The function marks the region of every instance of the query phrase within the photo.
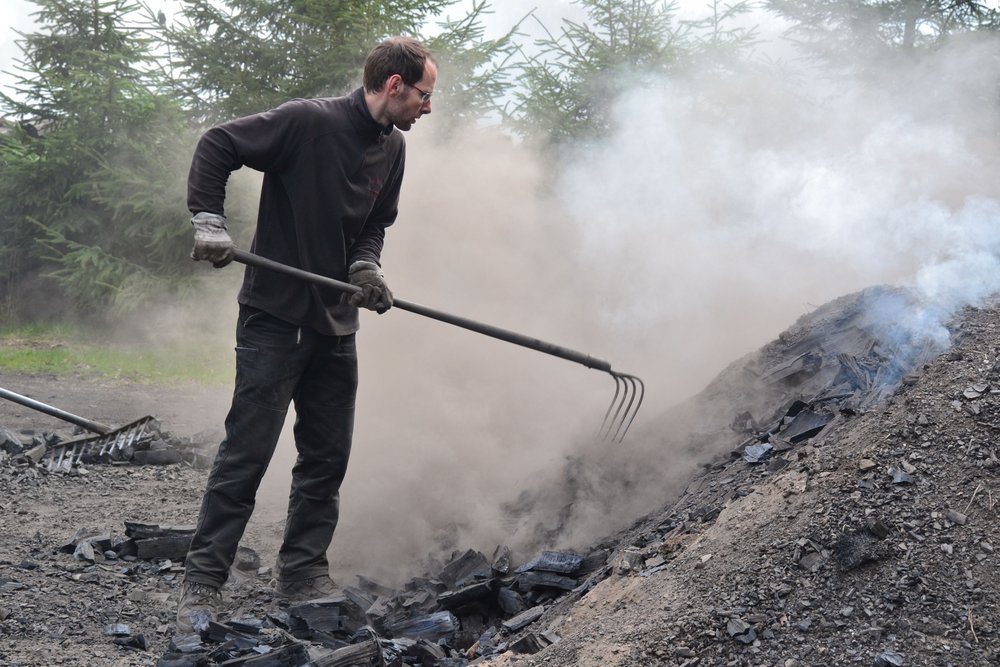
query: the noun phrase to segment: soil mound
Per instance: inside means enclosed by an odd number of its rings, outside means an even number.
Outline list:
[[[618,567],[580,601],[554,609],[539,622],[562,641],[531,657],[504,656],[496,664],[636,666],[641,665],[995,665],[999,662],[1000,583],[994,550],[999,539],[997,433],[1000,429],[1000,337],[996,306],[966,310],[950,324],[951,346],[942,346],[940,335],[919,335],[886,317],[873,319],[870,304],[909,298],[904,292],[879,289],[838,300],[801,319],[775,342],[733,365],[687,406],[661,418],[659,428],[675,428],[680,421],[702,425],[702,432],[687,436],[684,448],[712,456],[675,501],[605,544]]]

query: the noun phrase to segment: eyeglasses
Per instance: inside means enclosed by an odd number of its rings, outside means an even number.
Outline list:
[[[429,92],[423,90],[412,84],[404,82],[404,84],[418,91],[421,95],[421,103],[425,103],[429,101],[433,95],[433,91]]]

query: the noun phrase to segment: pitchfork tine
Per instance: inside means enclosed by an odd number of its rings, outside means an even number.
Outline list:
[[[632,375],[614,372],[609,370],[609,374],[614,378],[616,385],[616,390],[601,427],[601,439],[613,442],[622,442],[640,407],[644,393],[644,385],[640,379]]]
[[[615,393],[604,416],[599,432],[599,438],[602,440],[607,439],[610,432],[610,426],[613,422],[610,418],[613,410],[618,402],[619,395],[622,389],[622,384],[614,373],[611,374],[615,381]]]
[[[626,407],[629,402],[630,391],[629,385],[626,381],[620,374],[608,371],[616,381],[616,390],[612,402],[613,407],[616,404],[612,418],[606,423],[602,438],[611,442],[615,442],[619,431],[621,427],[620,419],[624,419],[623,414],[627,415],[628,411]]]
[[[628,376],[615,373],[616,379],[620,381],[624,390],[618,410],[616,410],[614,423],[618,425],[613,434],[609,430],[610,442],[620,442],[619,434],[627,418],[635,398],[635,386]]]
[[[624,409],[629,397],[629,385],[616,373],[611,373],[616,382],[616,397],[621,396],[617,399],[615,409],[613,414],[607,425],[607,429],[604,436],[607,441],[611,442],[615,441],[616,424],[619,424],[623,414]]]
[[[631,393],[621,421],[615,434],[615,438],[619,443],[623,441],[641,406],[645,391],[643,381],[635,376],[627,374],[618,374],[624,383],[628,383],[631,388]]]

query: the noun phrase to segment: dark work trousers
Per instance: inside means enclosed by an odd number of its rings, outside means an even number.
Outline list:
[[[287,520],[274,574],[279,580],[296,581],[328,574],[327,551],[339,517],[339,489],[345,474],[351,447],[357,379],[357,359],[354,335],[324,336],[308,328],[295,326],[254,308],[241,305],[236,337],[236,379],[232,405],[225,422],[225,437],[220,446],[208,480],[195,533],[186,560],[185,580],[220,587],[226,580],[244,530],[254,508],[257,490],[274,452],[291,400],[295,407],[294,439],[298,454],[293,470]]]

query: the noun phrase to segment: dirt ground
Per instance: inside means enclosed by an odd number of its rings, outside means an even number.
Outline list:
[[[57,550],[83,527],[123,535],[125,520],[155,523],[190,523],[197,512],[206,472],[184,465],[145,467],[95,465],[78,475],[49,474],[38,468],[4,467],[0,477],[0,581],[0,663],[10,665],[87,664],[98,665],[153,665],[156,647],[162,649],[172,628],[171,602],[166,597],[176,592],[180,566],[168,566],[153,578],[133,564],[104,561],[92,566]],[[131,383],[78,381],[61,377],[4,374],[0,380],[2,387],[85,418],[111,425],[123,424],[169,405],[168,412],[155,415],[178,433],[191,435],[205,428],[216,392],[200,388],[163,388]],[[0,425],[26,438],[46,432],[72,433],[72,428],[64,422],[12,402],[0,401]],[[103,630],[114,623],[125,623],[149,642],[151,652],[123,650]]]
[[[557,642],[532,655],[505,654],[486,659],[487,664],[628,667],[651,665],[746,665],[761,666],[838,665],[983,666],[1000,664],[1000,576],[995,549],[1000,543],[1000,492],[997,435],[1000,425],[1000,310],[969,309],[953,327],[953,347],[912,373],[893,395],[868,409],[843,411],[820,435],[781,453],[781,466],[752,466],[739,457],[706,452],[704,466],[693,473],[682,498],[664,498],[664,507],[606,541],[612,573],[588,592],[550,605],[534,630],[548,630]],[[190,523],[195,515],[207,472],[182,464],[163,466],[89,466],[84,474],[49,474],[29,466],[0,466],[0,665],[154,665],[173,633],[173,613],[181,572],[179,564],[105,561],[89,564],[59,550],[81,526],[120,532],[124,520]],[[3,377],[0,385],[98,421],[120,424],[154,409],[168,429],[187,437],[211,425],[219,412],[219,390],[73,381],[47,376]],[[62,425],[27,408],[0,401],[0,425],[25,437]],[[275,604],[260,581],[235,581],[225,594],[234,612],[260,613]],[[113,623],[128,623],[131,636],[143,635],[149,650],[119,647],[105,629]],[[631,552],[646,566],[631,569],[614,565]],[[248,537],[256,544],[272,545],[274,535],[265,529]]]

